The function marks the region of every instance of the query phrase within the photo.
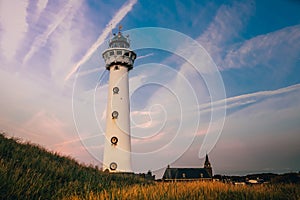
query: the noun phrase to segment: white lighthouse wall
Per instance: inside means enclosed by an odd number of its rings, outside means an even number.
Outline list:
[[[104,149],[103,166],[104,170],[107,169],[111,172],[132,172],[131,161],[131,157],[130,152],[131,152],[130,129],[130,112],[129,97],[128,68],[120,65],[110,66],[110,72],[108,92],[108,99],[106,121],[106,137]],[[114,136],[118,138],[118,143],[114,146],[111,142],[111,138]],[[110,164],[114,161],[117,165],[117,170],[110,170]],[[112,119],[112,114],[113,110],[118,112],[118,116],[116,119]],[[113,88],[118,86],[119,90],[118,94],[113,94]],[[115,66],[118,66],[118,69],[115,69]]]

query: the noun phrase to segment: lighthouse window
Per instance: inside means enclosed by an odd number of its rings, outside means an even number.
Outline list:
[[[122,51],[117,51],[117,55],[122,55]]]
[[[114,137],[111,138],[111,143],[114,145],[116,145],[118,141],[118,138],[114,136]]]
[[[112,118],[115,119],[118,117],[118,112],[117,111],[113,111],[112,114]]]
[[[119,70],[119,66],[115,66],[114,69],[115,70]]]
[[[117,168],[117,164],[114,162],[113,161],[110,165],[110,169],[112,170],[116,170]]]
[[[119,90],[119,88],[118,87],[114,87],[113,90],[113,94],[118,94]]]
[[[110,56],[114,55],[114,52],[112,50],[109,54]]]

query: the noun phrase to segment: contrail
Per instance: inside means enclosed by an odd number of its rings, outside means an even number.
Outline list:
[[[41,0],[37,2],[36,6],[37,8],[34,21],[35,22],[37,21],[41,14],[45,9],[48,3],[48,0]]]
[[[34,41],[29,51],[25,56],[23,62],[24,63],[26,63],[41,47],[45,45],[49,37],[57,28],[68,15],[71,11],[73,7],[73,9],[78,9],[80,3],[74,5],[74,1],[69,1],[65,7],[59,12],[55,21],[51,24],[50,24],[45,32],[37,37]]]
[[[96,42],[89,48],[86,54],[82,57],[80,61],[75,64],[73,68],[68,74],[65,78],[65,81],[67,81],[77,70],[81,65],[87,61],[90,57],[105,40],[110,33],[111,29],[111,28],[115,28],[118,23],[130,12],[135,4],[136,4],[137,0],[128,0],[130,1],[126,2],[114,16],[110,21],[102,33],[98,38]],[[112,25],[112,27],[109,26]]]

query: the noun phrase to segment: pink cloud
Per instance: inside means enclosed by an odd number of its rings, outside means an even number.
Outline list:
[[[17,50],[19,49],[23,39],[28,29],[28,24],[26,20],[27,14],[26,8],[28,7],[29,1],[8,0],[10,1],[1,1],[0,12],[0,25],[1,53],[10,61],[15,55]]]

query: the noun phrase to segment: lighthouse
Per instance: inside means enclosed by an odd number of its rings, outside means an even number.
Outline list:
[[[128,73],[133,67],[134,60],[136,59],[136,55],[130,48],[129,36],[124,36],[121,32],[121,27],[119,27],[119,31],[109,41],[109,48],[105,50],[102,54],[105,61],[105,66],[109,73],[108,95],[106,121],[106,127],[103,160],[103,169],[112,172],[132,172],[131,159],[131,148],[130,125],[130,111],[129,90]]]

